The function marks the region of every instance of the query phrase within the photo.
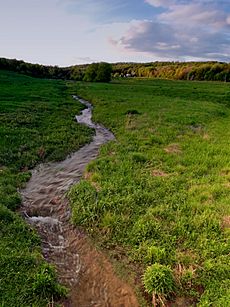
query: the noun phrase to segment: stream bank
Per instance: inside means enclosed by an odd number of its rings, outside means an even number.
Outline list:
[[[96,250],[85,233],[71,225],[70,220],[71,213],[65,194],[72,185],[80,181],[86,166],[89,162],[97,157],[100,147],[107,142],[114,139],[113,134],[104,127],[92,122],[92,107],[90,103],[73,95],[73,98],[78,100],[86,107],[79,116],[75,116],[78,123],[85,124],[91,128],[95,129],[96,133],[91,143],[86,145],[63,161],[56,163],[50,163],[41,165],[32,171],[32,176],[25,189],[21,191],[23,201],[21,211],[25,217],[26,221],[36,228],[42,240],[42,249],[45,260],[56,265],[59,281],[70,289],[69,299],[65,302],[63,306],[79,307],[88,306],[121,306],[134,307],[139,305],[132,288],[116,276],[112,266],[104,254]]]

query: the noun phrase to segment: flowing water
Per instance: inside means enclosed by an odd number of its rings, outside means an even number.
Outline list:
[[[45,258],[56,266],[60,282],[66,285],[70,290],[69,299],[64,302],[63,306],[83,307],[90,306],[120,306],[134,307],[138,305],[134,292],[128,285],[117,277],[108,259],[101,252],[97,251],[85,234],[70,224],[70,210],[65,193],[72,185],[80,180],[86,166],[89,162],[97,157],[100,146],[115,138],[112,133],[102,126],[92,122],[91,118],[92,114],[92,107],[90,103],[75,96],[72,97],[78,100],[86,107],[76,119],[78,123],[85,124],[91,128],[95,129],[96,133],[91,143],[86,145],[62,162],[45,164],[41,165],[32,171],[32,176],[25,189],[21,191],[23,202],[21,210],[27,222],[36,228],[42,239],[42,244],[43,254]]]

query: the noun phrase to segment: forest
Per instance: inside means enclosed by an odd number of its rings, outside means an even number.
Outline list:
[[[230,82],[230,63],[216,62],[161,62],[139,63],[115,63],[111,64],[105,63],[98,63],[79,65],[75,65],[67,67],[49,66],[27,63],[21,60],[0,58],[0,69],[8,70],[35,77],[53,79],[58,79],[80,81],[91,81],[104,82],[110,81],[110,71],[112,74],[113,78],[128,77],[134,77],[155,78],[176,80],[217,81]],[[98,69],[98,65],[100,65],[99,73],[99,77],[94,74],[93,70]]]

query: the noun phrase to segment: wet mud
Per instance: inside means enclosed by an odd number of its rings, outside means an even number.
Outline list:
[[[85,168],[89,162],[97,157],[100,146],[109,141],[114,139],[113,134],[101,125],[95,124],[91,121],[92,111],[92,107],[90,103],[81,99],[74,95],[73,98],[78,100],[87,107],[75,118],[79,123],[84,124],[94,129],[96,133],[91,143],[86,145],[63,161],[58,163],[51,163],[41,165],[32,171],[32,176],[25,189],[21,191],[23,201],[21,212],[29,224],[36,228],[42,240],[42,248],[45,259],[56,266],[59,280],[70,289],[69,298],[63,304],[63,306],[79,307],[94,306],[134,307],[138,305],[133,289],[123,281],[117,277],[110,262],[106,256],[99,251],[97,251],[84,232],[73,226],[70,221],[71,212],[65,194],[72,185],[81,179]]]

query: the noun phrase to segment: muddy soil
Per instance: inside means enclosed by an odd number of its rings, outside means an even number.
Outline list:
[[[43,254],[48,262],[55,264],[60,282],[67,286],[70,290],[69,299],[63,303],[63,306],[83,307],[94,306],[120,306],[134,307],[138,305],[134,292],[130,286],[116,276],[112,266],[106,256],[95,249],[89,238],[80,230],[71,225],[70,220],[71,213],[65,193],[69,189],[71,185],[78,182],[82,177],[85,167],[89,162],[97,157],[100,146],[114,138],[113,134],[102,126],[95,124],[91,121],[92,111],[92,107],[87,101],[74,97],[87,107],[80,116],[76,116],[76,120],[80,123],[85,124],[94,129],[96,133],[91,143],[86,145],[65,160],[59,163],[53,163],[41,165],[32,172],[32,176],[25,189],[21,191],[23,202],[21,210],[27,222],[35,227],[42,239],[42,244]]]

